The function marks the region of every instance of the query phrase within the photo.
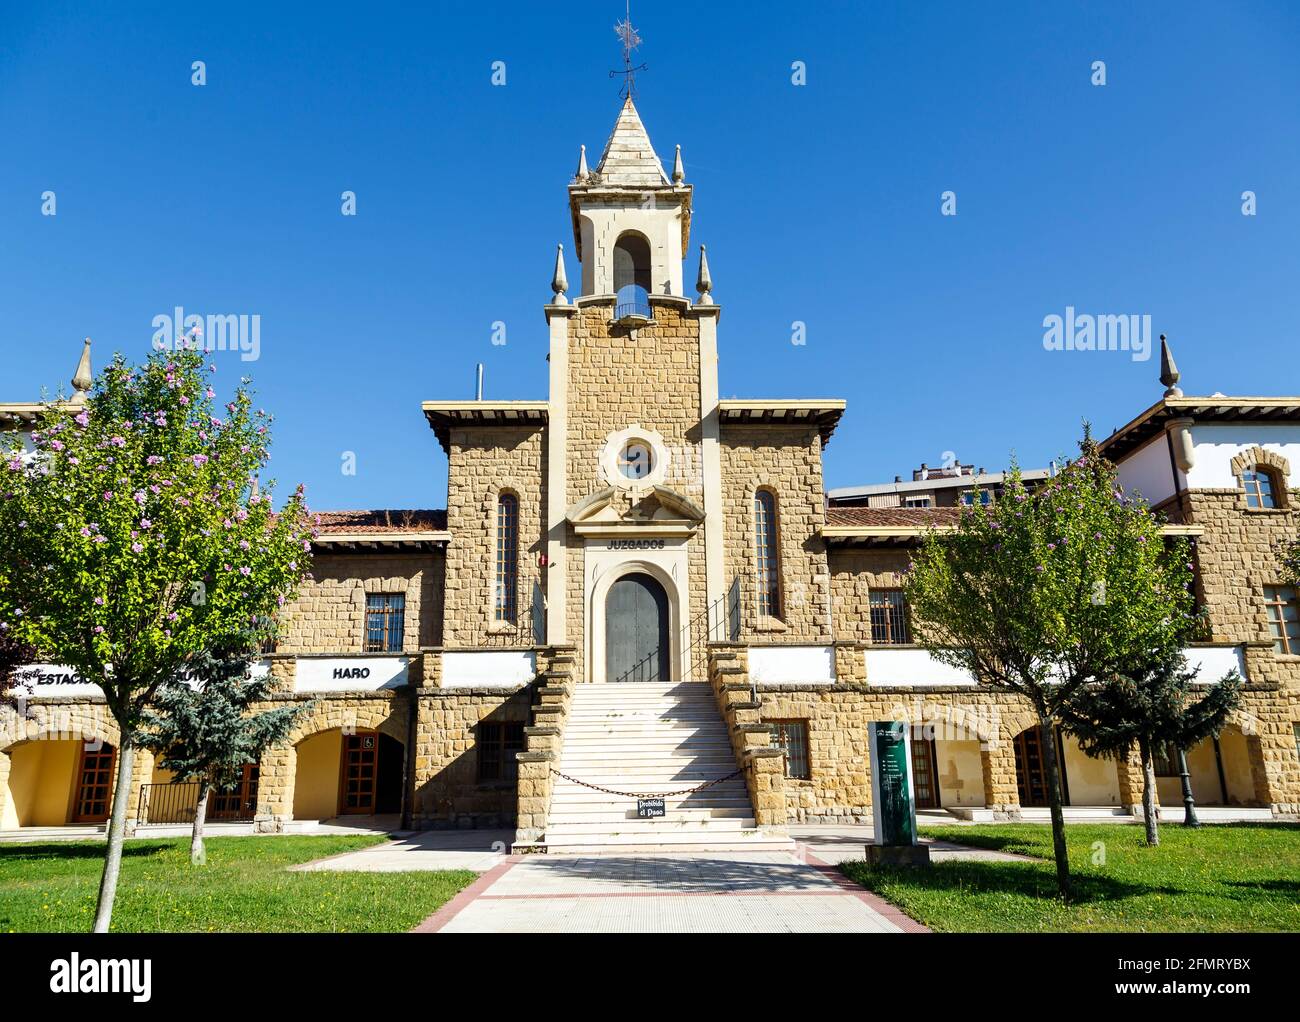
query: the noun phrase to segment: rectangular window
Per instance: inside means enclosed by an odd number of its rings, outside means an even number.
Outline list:
[[[1300,603],[1297,599],[1297,591],[1293,586],[1264,586],[1265,605],[1275,651],[1284,654],[1300,654]]]
[[[907,508],[930,508],[932,504],[932,498],[929,496],[920,496],[916,497],[905,497],[902,505]]]
[[[477,752],[478,778],[479,782],[516,781],[518,774],[518,764],[515,754],[524,750],[524,726],[522,722],[494,723],[479,723],[477,730]]]
[[[903,591],[898,589],[872,589],[869,596],[869,605],[873,644],[909,644],[911,640],[907,624],[905,603]]]
[[[403,647],[404,621],[404,594],[366,594],[366,625],[365,652],[400,652]]]
[[[808,737],[808,722],[803,720],[766,721],[772,727],[777,746],[784,752],[785,776],[795,779],[811,779]]]

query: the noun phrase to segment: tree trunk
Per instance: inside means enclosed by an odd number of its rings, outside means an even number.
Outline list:
[[[124,737],[120,744],[111,814],[106,837],[106,853],[93,928],[94,933],[107,933],[110,927],[113,908],[120,872],[128,804],[130,797],[133,764],[134,744],[129,737]],[[122,727],[123,736],[129,735],[129,728]]]
[[[1142,761],[1144,782],[1143,793],[1143,810],[1146,834],[1146,842],[1148,846],[1158,846],[1160,842],[1156,804],[1156,780],[1150,743],[1144,739],[1139,739],[1139,748]]]
[[[1053,840],[1053,846],[1059,894],[1064,898],[1068,898],[1071,892],[1071,885],[1059,773],[1059,765],[1057,757],[1054,724],[1049,719],[1040,719],[1040,741],[1048,792]]]
[[[205,775],[199,779],[199,795],[193,824],[190,853],[192,865],[204,865],[206,861],[203,833],[211,787]]]

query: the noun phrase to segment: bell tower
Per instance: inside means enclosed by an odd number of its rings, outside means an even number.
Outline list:
[[[689,245],[692,187],[685,182],[679,145],[671,177],[665,174],[630,94],[626,98],[595,170],[589,170],[584,145],[569,193],[575,245],[582,270],[580,297],[618,295],[620,305],[645,304],[647,295],[684,297],[683,262]]]

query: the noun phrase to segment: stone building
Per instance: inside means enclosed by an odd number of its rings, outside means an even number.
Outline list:
[[[568,192],[580,285],[571,298],[562,246],[544,313],[549,328],[548,393],[535,401],[427,401],[421,409],[448,462],[447,509],[322,513],[311,581],[283,617],[281,642],[262,664],[278,682],[276,699],[314,702],[288,741],[249,767],[243,786],[220,797],[211,816],[279,831],[338,816],[401,816],[414,827],[514,826],[519,847],[668,844],[720,847],[781,844],[789,822],[870,818],[867,721],[909,720],[917,804],[968,818],[1042,817],[1045,805],[1040,740],[1027,703],[980,687],[912,645],[898,574],[926,529],[951,527],[977,480],[987,490],[1002,479],[965,467],[915,473],[912,481],[825,493],[822,461],[846,402],[833,399],[719,399],[718,321],[705,249],[700,247],[695,299],[685,288],[693,199],[679,153],[666,173],[629,98],[594,170],[583,153]],[[1124,478],[1197,545],[1197,597],[1208,610],[1210,640],[1187,650],[1209,679],[1235,667],[1247,678],[1246,703],[1227,732],[1188,753],[1198,802],[1260,817],[1300,811],[1300,601],[1280,579],[1279,545],[1296,536],[1300,477],[1300,398],[1183,397],[1168,359],[1165,396],[1103,442]],[[116,735],[97,689],[55,665],[32,665],[24,714],[0,710],[0,829],[94,823],[105,818]],[[1062,737],[1067,802],[1074,816],[1126,816],[1141,797],[1134,763],[1092,760]],[[140,752],[130,816],[142,826],[184,820],[193,797]],[[29,429],[40,405],[0,405],[0,428]],[[664,795],[665,818],[638,820],[634,795]],[[1178,804],[1178,779],[1161,763],[1161,800]],[[76,380],[78,399],[89,383],[88,354]]]

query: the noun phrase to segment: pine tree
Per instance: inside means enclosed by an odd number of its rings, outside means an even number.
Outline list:
[[[141,743],[159,755],[162,766],[174,773],[177,781],[198,781],[198,796],[191,841],[191,861],[197,865],[205,861],[203,834],[210,792],[239,784],[245,765],[258,762],[265,749],[287,737],[295,719],[308,705],[298,704],[250,714],[249,707],[266,699],[271,683],[269,674],[255,674],[251,668],[260,643],[243,637],[218,644],[194,656],[184,677],[161,685],[152,707],[143,711]]]
[[[1148,846],[1159,845],[1158,816],[1156,811],[1154,756],[1188,749],[1207,737],[1217,736],[1240,701],[1241,678],[1234,670],[1204,691],[1193,687],[1200,667],[1189,669],[1183,654],[1176,649],[1135,663],[1132,668],[1086,687],[1063,712],[1062,729],[1077,738],[1082,749],[1092,756],[1125,759],[1136,745],[1143,768],[1143,808]]]

